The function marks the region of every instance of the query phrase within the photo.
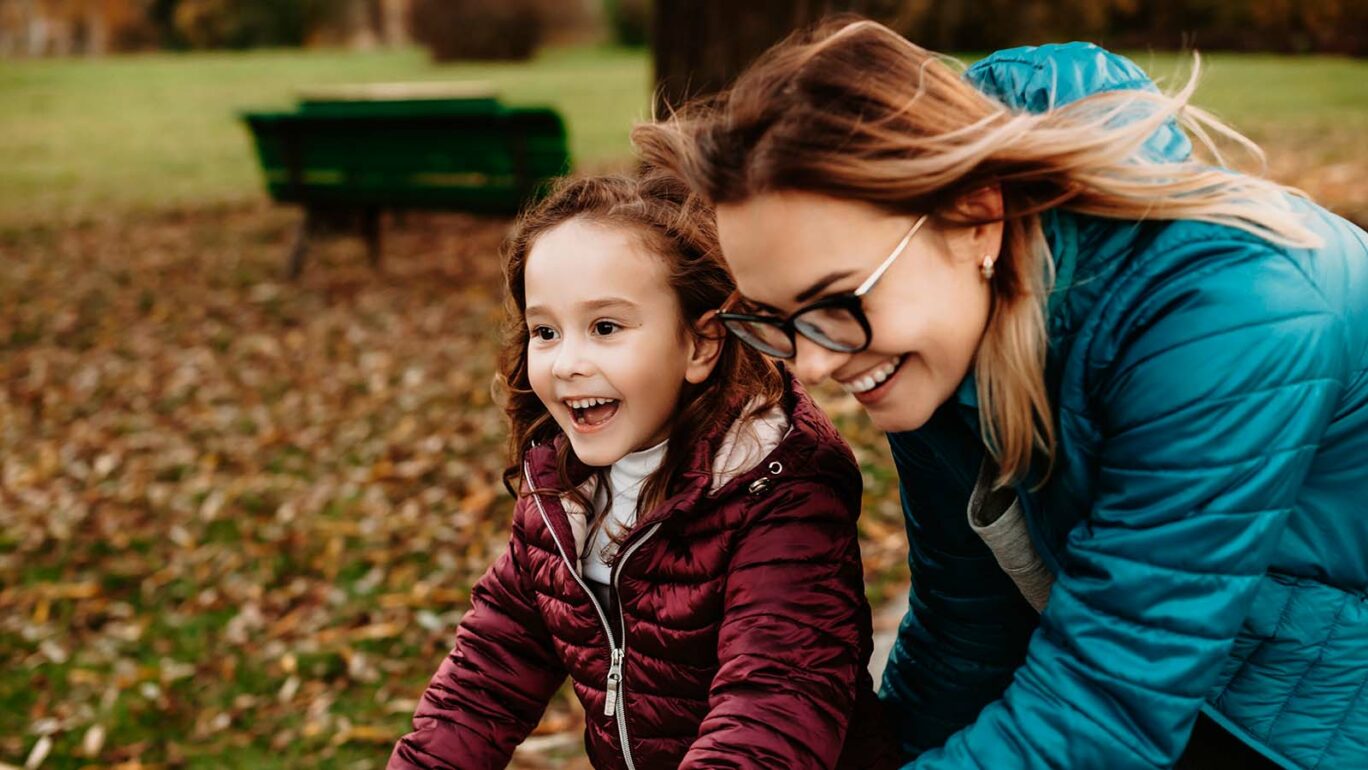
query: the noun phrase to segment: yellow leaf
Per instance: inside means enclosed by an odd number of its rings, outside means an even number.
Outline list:
[[[87,581],[75,583],[55,583],[39,584],[32,589],[37,595],[49,599],[88,599],[97,596],[100,592],[100,587],[98,583]]]
[[[497,498],[497,493],[493,487],[486,485],[480,485],[463,497],[460,503],[460,508],[467,513],[483,513]]]
[[[401,635],[404,626],[393,622],[384,622],[360,627],[347,634],[348,638],[355,641],[385,639]]]
[[[357,725],[342,733],[339,737],[338,743],[359,742],[386,744],[393,743],[399,736],[392,731],[382,727],[363,725]]]

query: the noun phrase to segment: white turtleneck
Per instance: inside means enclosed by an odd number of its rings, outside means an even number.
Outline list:
[[[595,506],[605,518],[602,526],[596,528],[594,536],[587,544],[581,557],[583,575],[588,579],[607,585],[611,579],[610,564],[616,552],[613,537],[629,531],[635,523],[639,496],[646,479],[662,465],[668,441],[663,441],[656,445],[624,456],[610,467],[608,488],[612,494],[611,500],[607,500],[607,494],[596,495]]]

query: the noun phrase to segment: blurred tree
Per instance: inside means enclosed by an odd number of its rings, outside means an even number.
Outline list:
[[[104,0],[104,16],[108,26],[109,46],[111,51],[137,51],[157,48],[162,43],[159,31],[151,16],[152,0]]]
[[[887,0],[770,0],[654,0],[652,26],[653,59],[656,89],[655,108],[658,116],[692,98],[716,92],[724,87],[762,52],[794,31],[839,12],[855,12],[875,18],[885,17],[901,4]]]
[[[1116,18],[1143,3],[1161,4],[1167,0],[936,0],[907,0],[887,3],[883,21],[919,45],[942,51],[985,51],[1009,46],[1075,39],[1103,41]]]
[[[943,51],[986,51],[997,47],[1084,38],[1117,48],[1231,50],[1368,54],[1368,0],[788,0],[731,0],[309,0],[0,0],[0,55],[70,55],[156,48],[241,47],[316,44],[406,43],[405,17],[418,19],[410,27],[426,37],[438,58],[526,58],[552,33],[557,42],[579,42],[607,33],[620,43],[635,45],[656,36],[656,65],[668,101],[689,93],[716,89],[759,52],[798,26],[809,24],[834,11],[854,11],[882,21],[923,46]]]
[[[304,44],[316,31],[343,23],[351,10],[349,3],[332,0],[179,0],[172,4],[171,20],[176,33],[192,48],[243,48],[263,46],[296,46]]]
[[[792,0],[754,0],[742,3],[731,0],[655,0],[653,35],[657,114],[690,98],[720,90],[762,51],[794,30],[837,12],[850,11],[881,21],[922,46],[943,51],[986,51],[1004,47],[1076,39],[1084,39],[1115,47],[1223,50],[1317,51],[1361,55],[1368,53],[1368,0]]]
[[[545,32],[543,44],[549,46],[575,46],[600,44],[611,38],[609,26],[609,9],[606,5],[612,0],[538,0],[537,7]]]
[[[413,38],[426,46],[438,62],[459,59],[507,59],[520,60],[530,58],[544,39],[546,32],[546,13],[552,0],[414,0],[411,10],[411,30]]]
[[[652,0],[605,0],[605,8],[612,39],[618,45],[633,47],[645,46],[649,42],[652,7]]]

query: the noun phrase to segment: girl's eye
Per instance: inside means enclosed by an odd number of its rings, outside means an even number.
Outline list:
[[[618,324],[610,321],[597,321],[594,325],[595,332],[601,336],[606,336],[610,335],[615,331],[620,328]]]
[[[531,334],[532,338],[543,341],[551,341],[555,339],[555,331],[549,327],[543,326],[539,326],[532,329]]]

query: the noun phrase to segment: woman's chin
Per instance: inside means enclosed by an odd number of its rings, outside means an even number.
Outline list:
[[[875,428],[886,433],[897,433],[915,430],[922,427],[929,419],[929,413],[923,417],[917,417],[904,413],[885,414],[881,412],[877,414],[871,411],[869,415]]]
[[[902,386],[894,389],[876,403],[863,405],[872,423],[878,430],[888,433],[894,433],[915,430],[925,425],[940,404],[931,399],[927,399],[923,390],[908,387],[912,382],[896,383]]]

